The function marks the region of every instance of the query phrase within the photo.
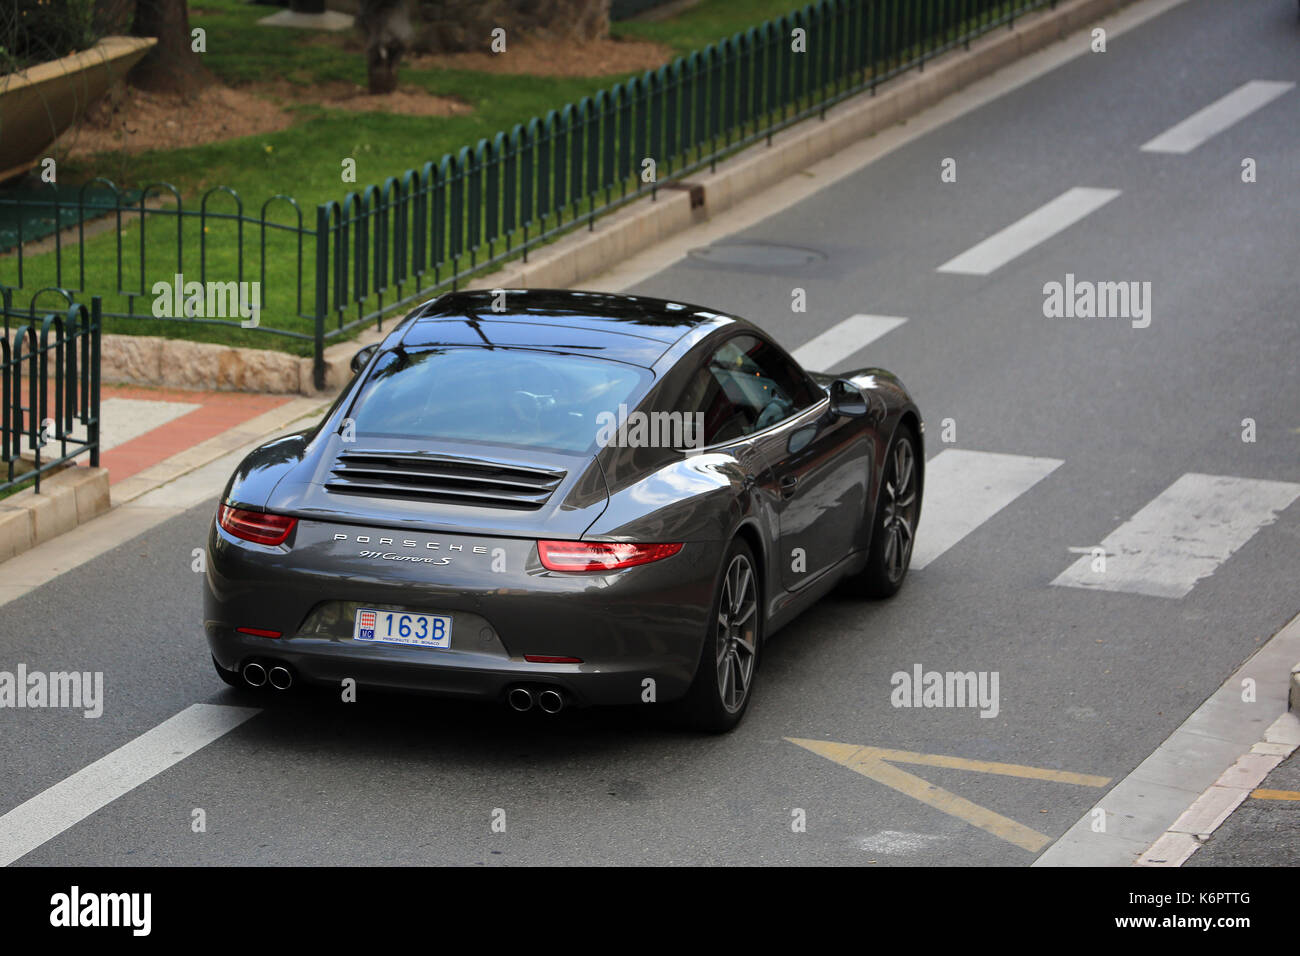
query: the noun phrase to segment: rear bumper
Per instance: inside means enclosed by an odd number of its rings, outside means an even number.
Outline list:
[[[296,638],[268,640],[209,626],[208,639],[213,656],[221,667],[236,672],[249,662],[286,665],[302,683],[342,688],[344,679],[355,680],[357,687],[426,693],[442,697],[504,702],[510,688],[523,685],[536,692],[548,687],[561,689],[571,703],[579,705],[613,705],[641,703],[645,679],[653,679],[658,703],[682,697],[692,677],[683,661],[659,659],[620,662],[612,665],[537,664],[520,660],[473,659],[462,652],[380,645],[341,644]]]
[[[205,593],[205,631],[214,659],[226,670],[237,671],[253,660],[287,665],[301,682],[337,686],[349,678],[362,687],[426,692],[451,697],[503,700],[511,686],[558,687],[576,704],[641,704],[652,680],[656,702],[672,701],[686,692],[698,663],[721,555],[720,545],[689,544],[669,559],[608,574],[551,573],[540,566],[534,541],[447,535],[388,533],[417,543],[404,553],[450,555],[450,563],[437,565],[360,556],[371,544],[355,544],[356,528],[347,528],[349,540],[336,542],[334,525],[303,521],[286,546],[268,547],[240,541],[214,526],[210,532]],[[358,606],[447,615],[453,619],[450,649],[353,641],[353,620]],[[524,656],[580,657],[582,664],[533,663]],[[266,638],[236,631],[241,626],[281,632],[281,638]],[[379,554],[401,553],[399,544],[378,547]]]

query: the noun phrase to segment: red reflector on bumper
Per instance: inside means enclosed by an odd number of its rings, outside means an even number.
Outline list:
[[[582,659],[574,657],[551,656],[535,655],[525,655],[525,661],[533,663],[583,663]]]
[[[271,638],[277,638],[281,637],[281,632],[279,631],[247,627],[237,627],[236,631],[242,633],[260,637]]]

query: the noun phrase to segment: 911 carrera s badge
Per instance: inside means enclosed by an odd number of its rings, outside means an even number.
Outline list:
[[[448,557],[433,558],[416,555],[403,555],[392,552],[364,550],[357,553],[362,557],[377,558],[382,560],[412,563],[420,563],[441,566],[450,564],[452,559]]]

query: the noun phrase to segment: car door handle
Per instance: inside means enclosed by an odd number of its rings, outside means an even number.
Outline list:
[[[789,498],[793,496],[799,481],[798,475],[786,475],[781,478],[780,483],[781,494],[783,498]]]

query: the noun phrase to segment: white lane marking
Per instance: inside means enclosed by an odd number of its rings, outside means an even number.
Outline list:
[[[1062,464],[1062,460],[953,449],[947,449],[926,464],[921,517],[910,566],[915,571],[926,566]]]
[[[1161,153],[1186,154],[1295,87],[1294,82],[1258,81],[1248,82],[1188,117],[1143,145],[1140,151]]]
[[[1200,579],[1209,576],[1262,527],[1275,522],[1277,513],[1288,507],[1300,494],[1300,484],[1189,473],[1180,478],[1099,543],[1105,552],[1104,570],[1093,571],[1093,558],[1081,557],[1051,583],[1058,585],[1175,598],[1186,596]]]
[[[39,794],[0,817],[0,867],[9,865],[100,809],[209,744],[259,713],[260,709],[222,705],[194,704],[138,737]]]
[[[814,338],[793,352],[793,357],[805,368],[812,371],[825,371],[846,360],[864,348],[871,342],[907,321],[903,317],[863,314],[854,314]]]
[[[1039,208],[938,267],[939,272],[973,275],[987,275],[1079,221],[1120,195],[1120,190],[1099,188],[1074,187]]]
[[[191,403],[110,397],[101,401],[101,452],[118,446],[201,407],[199,404]]]

